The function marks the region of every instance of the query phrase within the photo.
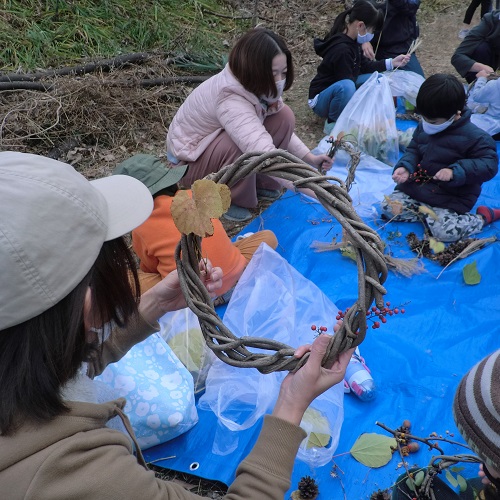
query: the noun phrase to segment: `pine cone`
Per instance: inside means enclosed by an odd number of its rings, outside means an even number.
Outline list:
[[[390,496],[387,490],[379,490],[375,492],[370,496],[370,500],[390,500],[391,497]]]
[[[298,483],[298,490],[300,494],[300,498],[305,500],[308,499],[316,499],[319,493],[319,489],[316,481],[312,477],[308,476],[304,476]]]

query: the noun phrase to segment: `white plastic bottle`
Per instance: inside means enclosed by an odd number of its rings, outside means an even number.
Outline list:
[[[356,348],[346,369],[345,380],[353,393],[363,401],[370,401],[376,398],[376,388],[375,383],[371,374],[359,352],[359,348]]]

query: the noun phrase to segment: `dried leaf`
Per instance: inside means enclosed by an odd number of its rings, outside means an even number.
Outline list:
[[[433,219],[436,221],[440,219],[439,218],[435,212],[429,207],[422,205],[420,205],[418,211],[423,214],[428,215]]]
[[[303,417],[303,421],[311,426],[312,430],[309,435],[308,441],[306,445],[307,449],[314,447],[319,448],[327,446],[331,438],[331,433],[328,419],[319,411],[309,407],[306,411]]]
[[[444,243],[431,237],[429,239],[429,246],[434,253],[437,254],[443,252],[446,248]]]
[[[476,260],[471,263],[465,265],[462,271],[464,280],[467,285],[478,285],[481,281],[481,276],[477,269]]]
[[[385,201],[390,208],[394,216],[400,215],[403,211],[403,205],[400,201],[394,200],[392,200],[389,196],[385,195],[384,196]]]
[[[193,233],[201,237],[205,237],[213,234],[214,229],[211,220],[213,218],[219,218],[222,214],[226,212],[230,205],[230,189],[225,185],[216,183],[210,180],[203,179],[195,181],[192,187],[192,197],[191,199],[187,191],[178,191],[173,199],[171,209],[173,219],[176,226],[179,231],[184,234]]]
[[[395,439],[380,434],[372,433],[364,433],[356,441],[350,451],[351,455],[359,462],[369,467],[380,467],[387,464],[392,459],[392,448],[396,448],[397,444]]]

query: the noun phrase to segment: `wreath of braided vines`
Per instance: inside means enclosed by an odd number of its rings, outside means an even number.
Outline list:
[[[265,174],[291,181],[296,188],[307,188],[314,192],[319,202],[342,225],[345,235],[355,251],[358,275],[358,299],[347,311],[339,330],[332,338],[323,360],[323,366],[331,366],[341,353],[360,344],[365,338],[367,326],[366,313],[374,300],[378,308],[384,307],[383,296],[386,292],[383,284],[387,276],[387,268],[383,254],[383,244],[376,232],[362,221],[354,209],[345,183],[336,177],[322,175],[303,161],[283,149],[265,153],[245,153],[233,163],[205,178],[230,186],[251,174]],[[192,233],[182,236],[175,255],[181,288],[189,308],[197,315],[206,342],[218,358],[233,366],[257,368],[262,374],[284,370],[295,371],[307,361],[308,353],[299,359],[294,357],[295,349],[283,343],[267,339],[247,336],[238,338],[226,327],[215,311],[212,300],[201,279],[199,268],[199,250],[201,246],[201,238]],[[263,349],[275,354],[252,352],[248,348]]]

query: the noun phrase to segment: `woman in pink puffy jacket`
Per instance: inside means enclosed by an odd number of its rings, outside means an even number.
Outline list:
[[[332,160],[326,155],[313,155],[305,144],[294,134],[295,118],[291,109],[283,103],[282,93],[292,86],[294,75],[292,57],[283,39],[272,31],[262,28],[254,28],[239,39],[229,55],[229,62],[223,70],[203,83],[192,92],[178,110],[169,128],[167,139],[167,155],[170,162],[189,164],[189,169],[182,182],[188,188],[193,182],[232,163],[242,154],[248,152],[267,152],[277,148],[286,150],[318,169],[330,167]],[[224,217],[234,221],[244,221],[251,218],[250,208],[256,207],[259,199],[274,199],[280,196],[282,184],[276,179],[263,175],[251,175],[240,181],[231,189],[232,205]]]

